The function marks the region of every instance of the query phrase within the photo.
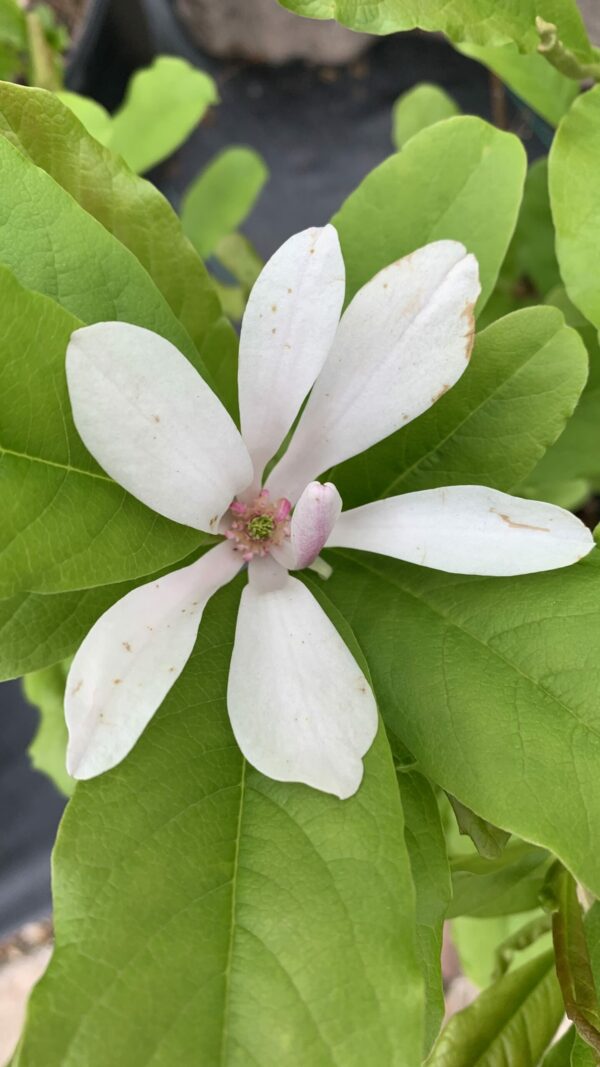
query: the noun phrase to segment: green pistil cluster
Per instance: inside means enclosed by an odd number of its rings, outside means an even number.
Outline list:
[[[268,540],[273,534],[275,527],[275,521],[270,515],[262,514],[254,517],[247,523],[247,531],[249,536],[252,540],[261,541]]]

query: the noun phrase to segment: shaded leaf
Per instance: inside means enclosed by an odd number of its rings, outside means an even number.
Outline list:
[[[500,856],[510,836],[506,831],[500,829],[479,816],[449,793],[448,798],[455,814],[460,833],[469,837],[472,841],[479,854],[487,859],[495,859]]]
[[[600,85],[579,97],[561,123],[553,143],[549,159],[549,175],[550,195],[556,232],[556,248],[561,274],[571,301],[596,328],[600,328],[600,289],[596,282],[597,262],[597,251],[600,240],[600,215],[597,211],[597,177],[600,167]]]
[[[216,245],[220,239],[235,231],[250,213],[268,178],[268,170],[261,156],[252,149],[244,147],[229,147],[218,154],[199,174],[187,189],[182,202],[181,215],[183,229],[200,255],[205,258],[215,251]]]
[[[596,1059],[600,1053],[600,1016],[598,998],[588,949],[581,905],[578,900],[576,883],[570,874],[560,864],[556,864],[548,876],[546,890],[547,906],[552,912],[552,930],[557,974],[567,1016],[574,1024],[579,1036],[596,1051]]]
[[[497,47],[474,44],[460,44],[459,49],[462,53],[486,66],[502,80],[506,85],[550,124],[556,126],[565,114],[580,91],[577,83],[565,77],[546,61],[544,57],[536,53],[523,55],[514,44],[507,44]]]
[[[416,947],[425,983],[425,1032],[424,1055],[429,1052],[439,1032],[444,1015],[444,995],[442,983],[441,960],[443,925],[452,892],[446,847],[435,793],[426,778],[416,771],[400,766],[397,772],[405,823],[405,835],[416,897]],[[392,738],[392,752],[398,749]]]
[[[392,140],[397,149],[401,149],[410,138],[429,126],[460,113],[460,108],[449,94],[435,84],[422,82],[402,94],[394,104],[392,119]]]
[[[112,117],[110,143],[111,150],[123,157],[132,170],[141,174],[169,156],[188,136],[200,121],[209,106],[219,100],[214,80],[181,58],[173,56],[159,56],[149,68],[138,71],[129,82],[124,103]]]
[[[448,910],[448,917],[467,915],[474,917],[489,917],[526,912],[538,906],[540,893],[552,858],[546,850],[521,842],[508,845],[497,859],[486,859],[479,855],[454,857],[451,862],[453,897]]]
[[[553,967],[553,954],[549,952],[505,975],[482,993],[469,1007],[452,1017],[442,1033],[427,1063],[429,1067],[514,1067],[536,1067],[558,1026],[562,1015],[562,1002]]]
[[[27,700],[37,708],[40,714],[40,723],[35,736],[29,747],[29,752],[34,768],[48,775],[60,791],[68,796],[72,794],[75,782],[67,773],[65,763],[67,732],[63,707],[65,683],[69,665],[68,661],[59,663],[26,676],[23,681],[24,693]]]

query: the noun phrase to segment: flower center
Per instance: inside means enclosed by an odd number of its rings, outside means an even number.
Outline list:
[[[268,540],[271,536],[275,528],[275,522],[271,515],[258,515],[251,519],[247,524],[247,530],[250,537],[255,540]]]
[[[289,516],[291,511],[291,503],[283,497],[271,503],[268,490],[263,489],[249,505],[235,499],[229,508],[233,520],[225,532],[225,537],[232,541],[234,550],[239,551],[246,562],[250,562],[255,556],[263,557],[269,554],[271,548],[280,545],[290,534]]]

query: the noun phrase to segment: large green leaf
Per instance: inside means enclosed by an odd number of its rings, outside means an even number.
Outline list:
[[[150,67],[139,71],[132,77],[127,89],[125,101],[112,118],[109,144],[112,150],[121,155],[132,169],[138,173],[146,171],[167,157],[184,141],[201,119],[210,105],[219,101],[216,86],[211,77],[194,67],[184,59],[172,56],[159,56]]]
[[[423,82],[416,85],[401,95],[394,104],[392,119],[392,139],[396,148],[401,149],[410,138],[429,126],[443,120],[460,114],[460,108],[451,96],[440,87],[431,83]]]
[[[65,759],[67,732],[63,706],[67,664],[59,663],[28,675],[24,679],[24,692],[28,701],[37,707],[40,715],[39,729],[29,747],[29,754],[34,767],[50,777],[60,791],[67,795],[72,794],[75,783],[66,772]]]
[[[454,484],[477,483],[511,491],[528,474],[563,429],[581,394],[587,376],[587,355],[578,333],[565,325],[561,314],[555,309],[537,307],[521,310],[491,325],[477,337],[471,364],[461,380],[423,415],[365,453],[337,468],[332,475],[347,508],[381,496]]]
[[[439,1032],[444,1015],[444,996],[442,983],[441,962],[443,924],[452,893],[448,861],[439,810],[434,792],[428,780],[416,771],[400,766],[397,774],[405,821],[405,834],[416,896],[416,938],[417,952],[425,982],[425,1033],[424,1054],[428,1053]]]
[[[442,31],[454,41],[467,41],[488,45],[500,45],[510,41],[516,42],[521,50],[530,52],[535,50],[538,42],[535,26],[536,15],[542,15],[544,19],[557,25],[561,40],[581,58],[586,59],[590,54],[591,48],[575,0],[278,0],[282,5],[295,13],[313,18],[328,19],[334,18],[351,29],[380,34],[419,28],[431,31]]]
[[[198,531],[171,522],[144,506],[105,474],[84,447],[73,425],[65,375],[65,354],[69,336],[81,323],[62,307],[42,295],[22,288],[7,270],[0,268],[2,362],[0,366],[0,387],[3,398],[2,427],[0,431],[0,483],[4,514],[0,530],[0,596],[6,598],[24,590],[51,592],[88,587],[146,574],[186,556],[193,548],[212,539]]]
[[[571,300],[587,319],[600,329],[600,287],[597,281],[597,260],[600,241],[600,214],[597,209],[597,188],[600,169],[600,85],[577,100],[560,125],[549,158],[549,179],[552,210],[556,231],[556,248],[562,277]]]
[[[453,1017],[447,1025],[427,1062],[428,1067],[528,1067],[536,1067],[558,1026],[562,1015],[562,1001],[553,966],[553,956],[551,951],[509,973],[480,995],[473,1004]]]
[[[392,731],[405,743],[425,774],[489,821],[555,853],[594,893],[600,893],[600,707],[597,696],[600,655],[600,554],[596,551],[576,566],[556,572],[506,579],[458,576],[400,563],[384,557],[337,551],[327,554],[335,569],[327,587],[328,594],[354,629],[369,664],[381,710]]]
[[[106,1067],[107,1062],[135,1067],[171,1067],[181,1065],[339,1067],[404,1067],[420,1062],[422,1035],[422,988],[414,947],[414,901],[395,774],[383,729],[367,758],[364,783],[355,798],[342,802],[304,787],[270,781],[245,765],[232,737],[225,708],[226,685],[240,583],[221,592],[207,609],[195,655],[127,761],[99,779],[78,785],[61,828],[54,863],[56,950],[48,972],[32,996],[25,1036],[16,1062],[22,1067]]]
[[[89,214],[43,170],[36,166],[5,138],[0,137],[0,180],[2,191],[0,206],[0,262],[11,269],[23,286],[46,294],[86,323],[103,320],[120,319],[142,325],[166,336],[197,364],[199,358],[191,340],[136,257]]]
[[[426,128],[410,139],[402,151],[392,156],[369,174],[345,202],[333,220],[339,232],[346,265],[348,299],[380,269],[428,242],[444,238],[460,240],[479,260],[483,292],[477,307],[481,309],[492,291],[515,226],[525,178],[526,160],[522,145],[514,135],[502,132],[477,117],[459,116]]]
[[[121,159],[99,145],[83,128],[69,109],[52,94],[40,90],[5,84],[0,84],[0,131],[44,170],[124,245],[128,248],[146,269],[176,315],[198,346],[204,344],[208,332],[221,314],[219,302],[204,266],[183,234],[179,221],[168,203],[151,184],[134,175]],[[102,254],[98,248],[94,254],[96,264],[89,264],[97,273]],[[98,277],[92,287],[97,289]],[[92,256],[88,250],[86,261]]]

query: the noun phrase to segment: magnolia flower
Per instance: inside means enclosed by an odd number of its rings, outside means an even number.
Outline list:
[[[67,349],[67,379],[76,427],[89,450],[108,474],[150,508],[176,522],[223,536],[221,541],[192,564],[134,589],[99,618],[76,653],[67,682],[65,702],[69,732],[68,769],[75,778],[91,778],[125,758],[191,655],[204,607],[211,596],[247,565],[248,581],[241,595],[226,699],[232,728],[243,755],[261,772],[278,780],[299,781],[344,798],[356,792],[363,774],[362,759],[375,737],[379,720],[371,687],[344,642],[307,587],[289,572],[315,566],[325,545],[362,549],[451,572],[486,575],[511,575],[563,567],[586,555],[594,544],[590,533],[574,516],[555,506],[516,498],[479,486],[454,486],[388,498],[345,512],[334,484],[315,481],[320,474],[378,442],[429,408],[465,372],[473,343],[473,307],[480,291],[477,261],[457,241],[436,241],[385,268],[359,291],[340,318],[345,292],[344,265],[335,228],[327,226],[293,235],[267,263],[250,296],[241,331],[239,363],[240,431],[206,382],[172,344],[149,330],[123,323],[101,323],[75,331]],[[308,399],[287,448],[264,479],[264,470],[280,450],[308,394]]]

